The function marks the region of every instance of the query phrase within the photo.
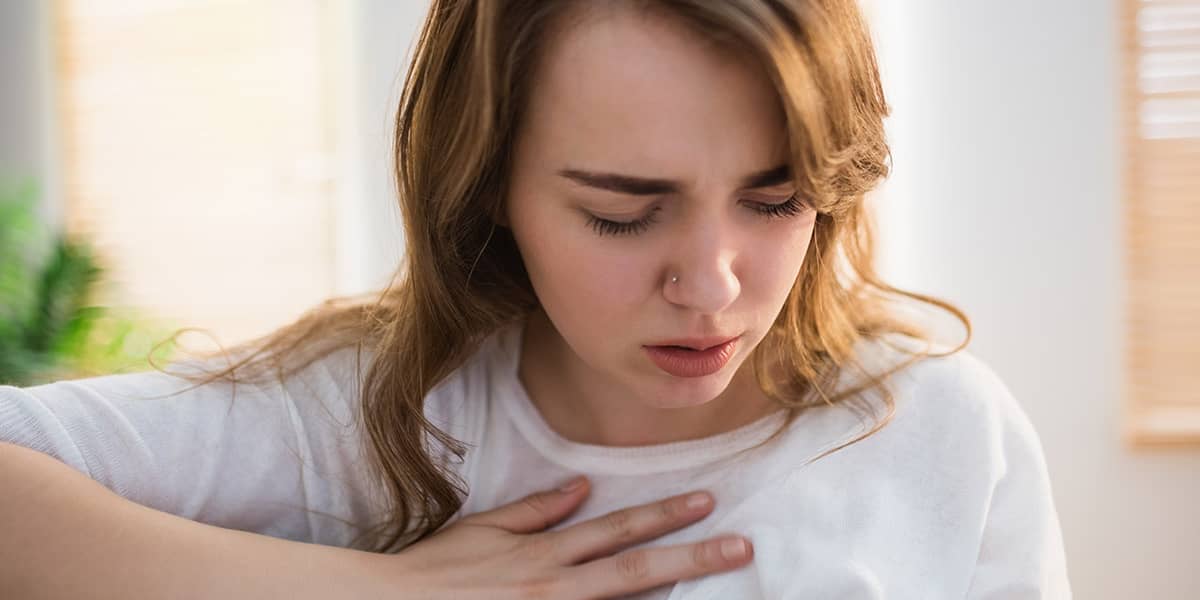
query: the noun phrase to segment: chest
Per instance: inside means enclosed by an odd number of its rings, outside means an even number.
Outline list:
[[[708,490],[716,499],[716,508],[706,519],[641,545],[649,547],[690,543],[733,532],[747,537],[755,544],[755,562],[737,571],[684,582],[634,596],[634,600],[857,598],[959,598],[968,585],[978,543],[976,534],[984,516],[971,514],[972,501],[938,485],[918,486],[884,476],[864,477],[859,469],[826,467],[784,473],[758,465],[735,464],[634,477],[589,473],[593,492],[578,511],[551,529],[560,529],[613,511],[694,490]],[[545,459],[529,458],[482,463],[462,515],[495,508],[534,492],[553,487],[579,473]]]

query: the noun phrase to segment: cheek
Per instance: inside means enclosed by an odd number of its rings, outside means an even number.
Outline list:
[[[585,315],[592,315],[594,321],[601,321],[597,317],[604,315],[615,316],[625,314],[638,304],[643,295],[645,267],[635,260],[599,250],[584,243],[553,248],[543,257],[544,277],[542,285],[555,302],[575,307]]]
[[[783,244],[787,249],[787,259],[779,262],[786,263],[786,269],[790,274],[790,278],[794,279],[798,274],[810,247],[815,225],[814,221],[810,219],[803,222],[802,226],[792,231]]]
[[[581,223],[557,222],[553,224],[542,221],[529,223],[519,232],[518,242],[536,293],[547,312],[560,327],[573,329],[604,328],[612,322],[607,318],[617,318],[629,315],[644,297],[646,258],[620,249],[623,240],[597,237]]]
[[[799,273],[810,245],[814,225],[810,219],[797,226],[780,228],[767,235],[756,237],[752,249],[748,254],[749,275],[756,283],[755,287],[763,296],[761,300],[781,303],[791,289]]]

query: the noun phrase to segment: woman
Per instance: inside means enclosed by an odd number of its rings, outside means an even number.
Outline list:
[[[2,392],[0,466],[7,481],[51,481],[42,490],[4,493],[7,556],[24,556],[0,580],[32,598],[86,588],[95,593],[234,597],[260,595],[421,598],[861,598],[1069,598],[1061,538],[1039,440],[1019,406],[991,370],[963,350],[971,334],[966,316],[945,302],[892,288],[877,278],[863,196],[886,175],[885,102],[868,33],[853,0],[664,0],[581,2],[435,0],[419,40],[400,108],[395,147],[408,250],[397,285],[363,302],[331,302],[277,333],[236,350],[233,364],[181,363],[177,372],[111,376]],[[949,349],[900,316],[905,298],[945,308],[966,324],[967,340]],[[150,561],[154,574],[124,585],[117,574]],[[111,494],[28,447],[58,458],[120,495]],[[71,567],[52,576],[43,565],[54,560]]]

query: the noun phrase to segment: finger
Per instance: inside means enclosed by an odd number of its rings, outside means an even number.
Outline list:
[[[570,481],[558,489],[536,493],[517,501],[492,510],[466,517],[463,521],[502,528],[513,533],[533,533],[544,529],[565,518],[575,510],[586,496],[589,488],[588,482],[583,476]]]
[[[597,557],[609,555],[634,544],[652,539],[700,520],[712,511],[714,504],[712,496],[705,492],[695,492],[617,511],[547,534],[555,538],[555,546],[560,549],[562,560],[567,564],[574,564]]]
[[[692,544],[633,550],[570,568],[577,570],[570,578],[579,582],[583,589],[599,598],[613,597],[651,589],[658,586],[742,567],[753,560],[753,548],[749,541],[737,536],[730,536]]]

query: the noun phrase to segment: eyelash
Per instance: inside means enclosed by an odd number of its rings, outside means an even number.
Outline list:
[[[611,235],[615,236],[630,235],[636,235],[644,232],[649,226],[655,222],[655,216],[661,208],[656,207],[650,214],[637,220],[629,222],[612,221],[589,215],[588,223],[599,236]],[[794,194],[784,202],[777,204],[756,203],[755,211],[770,219],[792,217],[804,213],[808,207]]]

